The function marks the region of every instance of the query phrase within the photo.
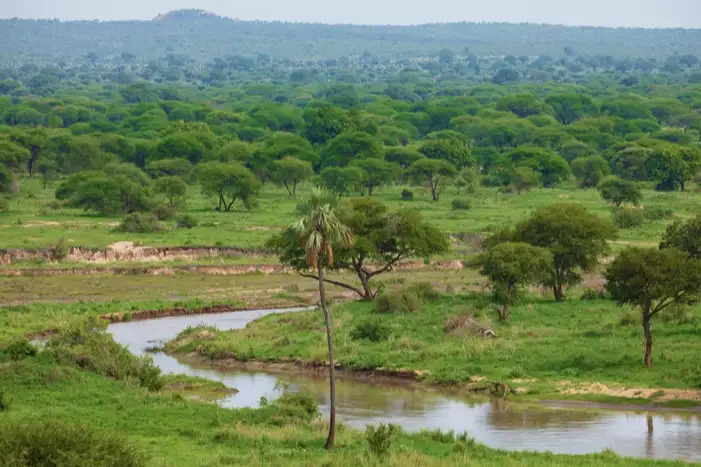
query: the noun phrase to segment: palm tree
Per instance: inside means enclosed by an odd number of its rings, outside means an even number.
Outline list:
[[[337,200],[333,195],[325,191],[315,189],[311,197],[307,200],[300,203],[297,208],[300,218],[289,226],[284,234],[288,241],[297,243],[305,250],[307,265],[318,272],[320,303],[324,315],[327,335],[330,387],[330,421],[329,432],[325,448],[330,449],[334,446],[335,438],[336,413],[335,400],[335,386],[331,315],[326,302],[324,276],[324,267],[333,264],[333,246],[343,248],[351,246],[353,242],[353,235],[349,228],[340,221],[336,214]]]

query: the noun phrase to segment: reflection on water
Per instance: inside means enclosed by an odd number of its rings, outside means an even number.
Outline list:
[[[624,456],[679,459],[701,462],[701,417],[697,415],[622,412],[521,406],[502,399],[477,400],[403,386],[376,384],[371,382],[342,379],[337,382],[337,415],[347,424],[361,428],[370,423],[395,423],[410,431],[425,429],[453,430],[459,433],[466,431],[478,441],[492,447],[513,450],[551,451],[556,453],[581,454],[596,452],[609,448]],[[281,395],[281,383],[288,391],[308,393],[316,398],[323,412],[328,412],[327,383],[323,377],[316,375],[233,370],[224,372],[210,366],[186,364],[162,353],[152,355],[156,364],[166,372],[181,373],[219,381],[240,391],[220,401],[221,405],[228,408],[257,407],[262,396],[271,399]],[[165,342],[189,325],[204,323],[224,330],[244,328],[249,322],[271,313],[287,312],[291,310],[267,310],[166,318],[145,321],[112,324],[109,329],[117,341],[128,346],[135,354],[142,354],[145,348]]]

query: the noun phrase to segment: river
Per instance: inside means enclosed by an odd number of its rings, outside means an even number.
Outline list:
[[[337,384],[337,412],[340,419],[348,425],[360,428],[373,423],[395,423],[410,431],[425,429],[453,430],[457,433],[467,432],[479,442],[491,447],[509,450],[548,451],[565,454],[584,454],[598,452],[608,448],[623,456],[672,459],[701,462],[701,414],[601,410],[523,405],[502,399],[473,399],[403,384],[382,384],[364,380],[340,379]],[[205,364],[187,364],[163,353],[151,354],[156,364],[166,373],[180,373],[219,381],[240,391],[219,401],[220,405],[228,408],[259,407],[261,396],[272,400],[284,391],[302,391],[316,397],[324,414],[328,412],[328,387],[323,377],[299,372],[283,373],[264,371],[221,371]],[[162,345],[188,326],[207,324],[222,330],[239,329],[268,314],[300,311],[296,310],[260,310],[204,315],[173,317],[111,324],[109,330],[117,342],[127,346],[135,354],[142,355],[148,347]]]

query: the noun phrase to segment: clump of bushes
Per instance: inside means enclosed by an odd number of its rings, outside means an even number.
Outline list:
[[[643,214],[645,219],[650,220],[660,220],[670,218],[674,215],[674,211],[671,209],[666,209],[657,207],[648,208],[644,209]]]
[[[55,261],[59,261],[63,260],[67,258],[70,252],[71,248],[66,238],[60,238],[57,243],[50,248],[50,252],[51,258]]]
[[[170,219],[174,217],[177,212],[175,208],[164,204],[158,204],[152,208],[151,212],[157,219],[162,221]]]
[[[149,357],[138,357],[134,355],[127,349],[113,340],[112,336],[104,331],[104,324],[94,320],[62,330],[49,341],[44,352],[60,363],[74,365],[86,370],[108,377],[129,382],[154,391],[162,389],[164,383],[162,378],[161,371]]]
[[[146,459],[124,438],[110,434],[103,433],[91,426],[85,426],[51,420],[42,420],[3,425],[0,429],[0,453],[2,453],[2,465],[12,465],[93,467],[97,465],[105,467],[138,467],[146,464]]]
[[[406,313],[410,313],[418,311],[424,302],[439,299],[440,293],[429,283],[421,282],[399,290],[384,293],[377,298],[375,303],[376,311],[380,313],[390,313],[395,312]]]
[[[377,456],[383,458],[387,456],[391,447],[393,437],[396,433],[400,432],[400,428],[396,425],[392,424],[380,424],[376,426],[372,425],[367,425],[365,435],[369,450]]]
[[[132,233],[153,233],[162,231],[163,227],[160,223],[158,218],[152,213],[133,213],[127,215],[116,229],[117,232]]]
[[[613,211],[613,221],[616,226],[622,229],[630,229],[639,227],[643,225],[645,218],[642,210],[626,208],[618,208]]]
[[[350,335],[352,339],[357,340],[367,339],[373,342],[380,342],[388,339],[391,334],[391,328],[386,324],[377,320],[370,320],[359,323],[353,330]]]
[[[0,351],[0,355],[5,356],[12,361],[17,361],[37,355],[38,349],[25,339],[20,339],[12,342],[6,347]]]
[[[401,195],[402,200],[407,201],[413,201],[414,197],[414,196],[413,192],[407,189],[403,189],[405,190],[402,190]]]
[[[186,214],[184,214],[177,219],[176,224],[176,228],[180,228],[191,229],[198,225],[198,220],[193,216]]]
[[[468,210],[471,208],[471,204],[469,200],[467,199],[461,198],[457,198],[459,199],[453,199],[451,205],[453,210],[456,211],[463,211]]]
[[[320,415],[320,411],[315,399],[310,395],[302,393],[285,393],[272,404],[278,409],[280,415],[290,418],[294,418],[304,420],[312,420],[316,418]]]

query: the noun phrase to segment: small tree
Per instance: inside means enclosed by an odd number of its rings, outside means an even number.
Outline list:
[[[667,228],[660,245],[660,249],[675,248],[686,253],[691,257],[695,259],[701,260],[701,214],[694,218],[685,222],[677,221],[672,224]]]
[[[360,182],[364,192],[366,189],[368,196],[371,196],[375,188],[387,185],[392,181],[394,174],[394,166],[382,159],[376,158],[370,158],[352,161],[351,167],[358,167],[362,172],[362,176]]]
[[[168,202],[168,206],[173,207],[184,204],[185,198],[187,191],[187,184],[180,177],[174,176],[164,176],[154,180],[154,191],[157,193],[165,196]]]
[[[480,273],[490,280],[496,303],[501,303],[502,307],[498,312],[501,321],[506,321],[510,313],[509,306],[518,296],[520,287],[526,285],[540,283],[547,280],[548,272],[553,269],[553,258],[551,253],[546,249],[523,243],[514,243],[508,242],[499,244],[489,250],[481,259],[482,266]]]
[[[363,176],[363,172],[360,168],[353,166],[348,167],[329,167],[323,170],[319,176],[319,184],[328,190],[340,196],[347,195],[351,192],[359,189]]]
[[[457,171],[455,167],[447,161],[426,158],[415,161],[408,169],[408,175],[415,184],[427,186],[430,191],[433,200],[438,201],[441,194],[449,185],[451,180],[457,176]]]
[[[311,163],[291,157],[284,157],[283,159],[274,161],[271,165],[269,176],[271,180],[278,185],[285,187],[290,196],[296,196],[296,189],[299,184],[311,178],[314,173]]]
[[[532,188],[537,186],[540,182],[540,174],[529,167],[516,167],[509,175],[510,183],[513,188],[519,195],[523,192],[528,191]]]
[[[629,305],[640,308],[645,344],[644,364],[648,367],[652,365],[652,350],[653,342],[651,330],[651,320],[657,314],[675,304],[691,304],[696,302],[701,291],[701,263],[697,260],[689,258],[684,252],[672,248],[663,250],[636,248],[629,248],[621,253],[608,268],[605,275],[607,281],[606,288],[619,305]]]
[[[336,214],[337,201],[335,197],[327,192],[315,190],[311,198],[299,204],[297,208],[299,219],[287,227],[281,235],[280,239],[290,247],[300,247],[304,250],[307,266],[318,273],[317,277],[319,288],[320,303],[324,315],[326,328],[329,365],[330,389],[330,421],[329,432],[326,444],[327,449],[333,448],[335,441],[336,413],[335,402],[335,383],[331,315],[326,301],[324,275],[325,269],[334,264],[334,248],[347,248],[353,244],[354,240],[351,230],[341,222]]]
[[[516,225],[513,241],[523,242],[550,250],[553,257],[553,266],[543,284],[552,288],[556,301],[564,300],[564,288],[581,282],[581,272],[591,270],[598,262],[599,258],[609,251],[608,240],[615,238],[615,229],[609,220],[604,219],[589,211],[583,205],[568,203],[556,203],[539,209],[528,219]]]
[[[572,171],[582,188],[593,188],[597,186],[605,176],[611,172],[607,161],[602,157],[598,155],[592,155],[590,156],[576,159],[571,163]]]
[[[608,177],[598,185],[599,193],[605,201],[612,203],[618,207],[623,203],[626,202],[636,205],[642,200],[642,194],[639,188],[634,182],[613,177]]]
[[[251,171],[236,163],[209,162],[197,166],[197,174],[204,194],[208,196],[214,196],[218,198],[218,210],[230,212],[235,202],[241,200],[245,208],[251,208],[260,189],[261,183]]]

